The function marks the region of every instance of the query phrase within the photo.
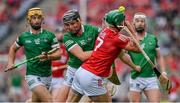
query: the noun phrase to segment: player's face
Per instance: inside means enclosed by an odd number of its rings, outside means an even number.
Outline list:
[[[135,30],[139,33],[141,33],[145,31],[146,23],[145,24],[145,19],[143,18],[136,18],[134,21]]]
[[[79,32],[81,29],[81,21],[79,20],[75,20],[73,21],[68,23],[64,23],[64,29],[65,27],[68,28],[68,31],[74,34],[80,33]]]
[[[70,32],[69,25],[64,25],[64,28],[63,28],[65,32]]]
[[[124,20],[119,27],[118,26],[119,31],[124,28],[125,22]]]
[[[38,30],[42,27],[41,26],[43,20],[42,16],[38,15],[34,15],[32,16],[31,17],[31,18],[29,22],[32,28],[32,29],[37,30]]]

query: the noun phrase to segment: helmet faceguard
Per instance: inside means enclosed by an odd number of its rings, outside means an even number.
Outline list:
[[[80,16],[78,12],[79,11],[72,9],[74,10],[70,10],[64,13],[63,18],[63,23],[66,23],[71,22],[75,20],[80,20]]]

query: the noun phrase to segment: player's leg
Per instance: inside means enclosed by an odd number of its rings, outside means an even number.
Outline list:
[[[142,79],[138,77],[134,79],[130,78],[130,87],[129,98],[130,102],[140,102],[143,89],[145,87],[143,83],[139,81],[142,81]]]
[[[33,98],[38,99],[42,102],[52,102],[52,96],[51,95],[45,86],[41,85],[39,85],[35,86],[32,90],[32,95],[33,93],[32,98],[32,102],[36,102],[36,100],[33,100],[35,99]]]
[[[104,95],[94,96],[89,96],[89,99],[90,97],[93,102],[111,102],[113,101],[109,101],[108,96],[107,98],[107,94],[102,94]]]
[[[134,91],[130,91],[129,94],[129,98],[130,102],[140,102],[141,98],[141,92]]]
[[[48,90],[50,86],[51,81],[51,77],[41,77],[32,75],[28,75],[27,77],[26,75],[26,80],[30,89],[32,92],[32,102],[40,102],[38,101],[45,102],[51,102],[52,100],[52,96],[50,94],[49,90]]]
[[[65,102],[79,102],[81,98],[83,95],[72,89],[70,89],[70,90],[67,101]]]
[[[108,94],[107,93],[99,96],[90,96],[88,97],[84,96],[76,91],[72,89],[71,89],[69,94],[68,97],[67,101],[65,102],[79,102],[82,97],[82,95],[84,99],[80,102],[88,102],[86,101],[93,102],[112,102],[111,99],[110,100],[108,96],[110,95]]]
[[[146,96],[150,103],[151,102],[160,102],[160,100],[161,96],[159,95],[161,95],[159,90],[157,89],[152,89],[150,90],[146,90],[145,93]]]
[[[111,94],[106,87],[107,91],[107,93],[105,94],[108,100],[108,102],[112,102],[112,98]]]
[[[51,89],[51,91],[53,102],[57,102],[58,100],[57,99],[58,93],[58,89],[60,88],[55,88]]]
[[[26,100],[25,103],[32,103],[32,98],[30,98]]]
[[[58,102],[65,102],[66,101],[70,90],[70,86],[64,85],[64,84],[58,89],[57,93],[56,97],[55,97]]]
[[[83,95],[80,100],[80,102],[92,103],[93,101],[90,97]],[[111,94],[108,90],[107,88],[106,98],[107,96],[108,100],[106,101],[112,102],[112,99]]]
[[[93,103],[92,102],[92,100],[87,96],[83,95],[79,102]]]
[[[60,97],[59,94],[63,94],[62,89],[64,88],[62,88],[64,80],[64,78],[60,77],[58,78],[52,78],[51,91],[53,102],[60,102],[59,97]]]
[[[83,96],[83,92],[82,88],[79,83],[78,80],[79,79],[80,79],[78,76],[81,75],[79,71],[79,68],[74,75],[73,80],[70,91],[68,95],[67,101],[65,102],[79,102],[82,96]],[[84,78],[80,78],[83,80],[84,80]]]
[[[62,95],[57,95],[57,97],[56,97],[59,102],[66,102],[66,101],[68,97],[69,92],[73,81],[74,75],[77,69],[69,66],[68,65],[67,69],[64,83],[63,84],[59,90],[58,89],[58,94],[64,94]]]
[[[161,95],[158,85],[158,81],[156,77],[152,77],[150,78],[146,78],[146,80],[149,85],[146,87],[144,92],[149,102],[160,102]]]
[[[107,84],[105,84],[107,90],[106,97],[107,97],[109,102],[112,102],[112,96],[114,93],[115,92],[113,88],[114,85],[113,84],[109,85],[109,83],[107,79]],[[80,102],[89,102],[89,103],[93,102],[92,99],[91,99],[87,96],[84,95],[81,99]],[[112,94],[112,92],[113,92],[113,93]]]

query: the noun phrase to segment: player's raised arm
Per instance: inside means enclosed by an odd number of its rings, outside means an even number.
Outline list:
[[[15,58],[17,50],[21,47],[19,46],[18,46],[17,42],[14,42],[11,46],[9,50],[8,57],[8,61],[7,68],[12,68],[14,65]]]
[[[124,50],[121,50],[120,55],[119,53],[119,58],[126,64],[135,70],[139,72],[140,72],[141,69],[140,66],[135,65],[132,61],[129,55],[127,53],[126,54]]]
[[[93,51],[83,51],[81,47],[79,45],[75,45],[70,51],[71,53],[77,57],[82,61],[85,61],[86,60],[91,56],[92,52]]]

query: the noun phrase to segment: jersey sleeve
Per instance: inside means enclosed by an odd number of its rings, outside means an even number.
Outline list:
[[[96,36],[97,38],[102,29],[98,27],[95,27],[94,25],[94,29],[96,32]]]
[[[72,49],[75,45],[79,45],[67,34],[64,34],[63,41],[64,44],[67,50],[70,51],[70,49]]]
[[[51,39],[52,37],[51,46],[53,48],[59,48],[60,47],[57,39],[54,33],[51,33]]]
[[[120,48],[124,49],[126,47],[130,40],[130,38],[121,34],[118,34],[120,35],[115,36],[114,41],[115,45],[119,47]]]
[[[157,38],[155,36],[156,48],[157,49],[161,49],[159,47],[159,43]]]
[[[22,37],[22,35],[21,35],[18,37],[17,38],[15,42],[16,46],[19,47],[23,46]]]

